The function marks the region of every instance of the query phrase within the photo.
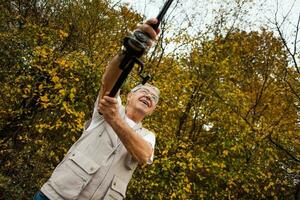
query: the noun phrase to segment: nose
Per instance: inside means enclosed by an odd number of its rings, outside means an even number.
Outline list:
[[[148,99],[146,100],[152,101],[152,99],[149,93],[145,94],[145,97]]]

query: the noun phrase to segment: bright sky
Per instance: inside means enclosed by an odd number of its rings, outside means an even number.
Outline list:
[[[274,22],[276,10],[278,10],[277,15],[278,22],[281,22],[285,16],[289,13],[284,24],[282,26],[282,30],[286,39],[288,40],[291,46],[294,41],[296,27],[300,13],[300,0],[252,0],[253,2],[247,3],[244,7],[243,11],[247,13],[238,24],[239,28],[248,31],[253,30],[257,30],[262,26],[268,26],[270,30],[274,30],[274,25],[270,22]],[[192,27],[188,29],[191,34],[196,33],[205,29],[206,25],[210,25],[213,24],[215,14],[218,13],[214,10],[222,9],[225,11],[231,9],[236,9],[236,2],[249,1],[251,0],[176,0],[174,1],[166,16],[170,15],[167,21],[173,23],[173,30],[179,30],[177,29],[186,27],[192,23]],[[132,8],[143,15],[147,18],[156,17],[160,9],[167,0],[118,0],[128,4]],[[300,51],[300,39],[298,39],[298,51]],[[117,0],[112,0],[116,2]]]
[[[278,2],[278,14],[279,20],[289,12],[290,8],[291,10],[289,18],[295,25],[300,13],[300,0],[253,0],[254,3],[249,3],[245,6],[245,10],[249,12],[247,16],[248,20],[252,22],[253,25],[259,26],[262,24],[268,24],[268,19],[274,19],[275,14]],[[212,15],[215,9],[216,9],[222,4],[224,8],[233,8],[236,4],[235,2],[243,0],[183,0],[182,0],[174,0],[170,10],[167,12],[175,14],[182,13],[184,12],[191,16],[193,15],[201,21],[204,15],[206,19],[206,23],[210,22],[211,18],[205,14]],[[158,14],[159,10],[163,5],[166,0],[121,0],[121,2],[127,3],[130,7],[142,14],[146,16],[146,18],[154,17]],[[178,4],[176,8],[172,13],[172,6],[173,8],[177,2]],[[291,9],[292,5],[294,7]]]

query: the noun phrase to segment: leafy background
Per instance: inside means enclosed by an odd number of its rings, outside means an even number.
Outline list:
[[[299,72],[297,61],[299,53],[291,55],[282,37],[276,36],[273,31],[263,27],[257,31],[246,31],[233,26],[228,29],[223,24],[226,17],[234,16],[232,12],[225,13],[220,11],[218,17],[207,30],[191,36],[184,27],[170,37],[166,33],[170,25],[164,22],[156,48],[145,55],[146,71],[152,75],[152,83],[161,88],[161,100],[156,112],[143,123],[157,134],[157,140],[154,163],[150,166],[141,166],[136,172],[129,186],[126,199],[299,199],[300,183],[300,127],[299,120],[300,93]],[[84,121],[90,118],[94,102],[100,87],[100,80],[108,61],[120,50],[122,38],[145,17],[132,10],[126,5],[116,4],[106,0],[83,0],[77,1],[55,0],[46,1],[40,0],[20,1],[0,1],[0,129],[0,199],[32,199],[33,195],[49,177],[56,166],[70,147],[81,134]],[[134,72],[124,88],[122,96],[139,80]],[[168,52],[165,48],[170,46],[174,48],[175,44],[185,44],[188,50]],[[242,7],[244,1],[237,1]]]

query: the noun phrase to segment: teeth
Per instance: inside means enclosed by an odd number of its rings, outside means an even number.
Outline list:
[[[148,106],[148,103],[145,101],[143,101],[144,104]]]
[[[145,100],[141,100],[141,102],[145,104],[145,105],[149,107],[149,105],[147,101]]]

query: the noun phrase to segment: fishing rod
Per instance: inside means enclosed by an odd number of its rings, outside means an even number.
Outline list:
[[[110,97],[114,97],[117,93],[133,68],[135,64],[136,64],[140,66],[138,74],[142,80],[142,84],[144,84],[150,79],[150,75],[143,76],[142,74],[144,67],[144,63],[140,60],[139,59],[145,52],[147,48],[147,42],[152,39],[145,33],[141,32],[143,31],[136,30],[132,35],[128,36],[125,37],[123,41],[123,57],[119,67],[122,71],[122,72],[109,94]],[[159,13],[156,18],[158,22],[156,24],[152,24],[151,27],[156,31],[157,31],[161,21],[162,21],[173,0],[167,0]]]

